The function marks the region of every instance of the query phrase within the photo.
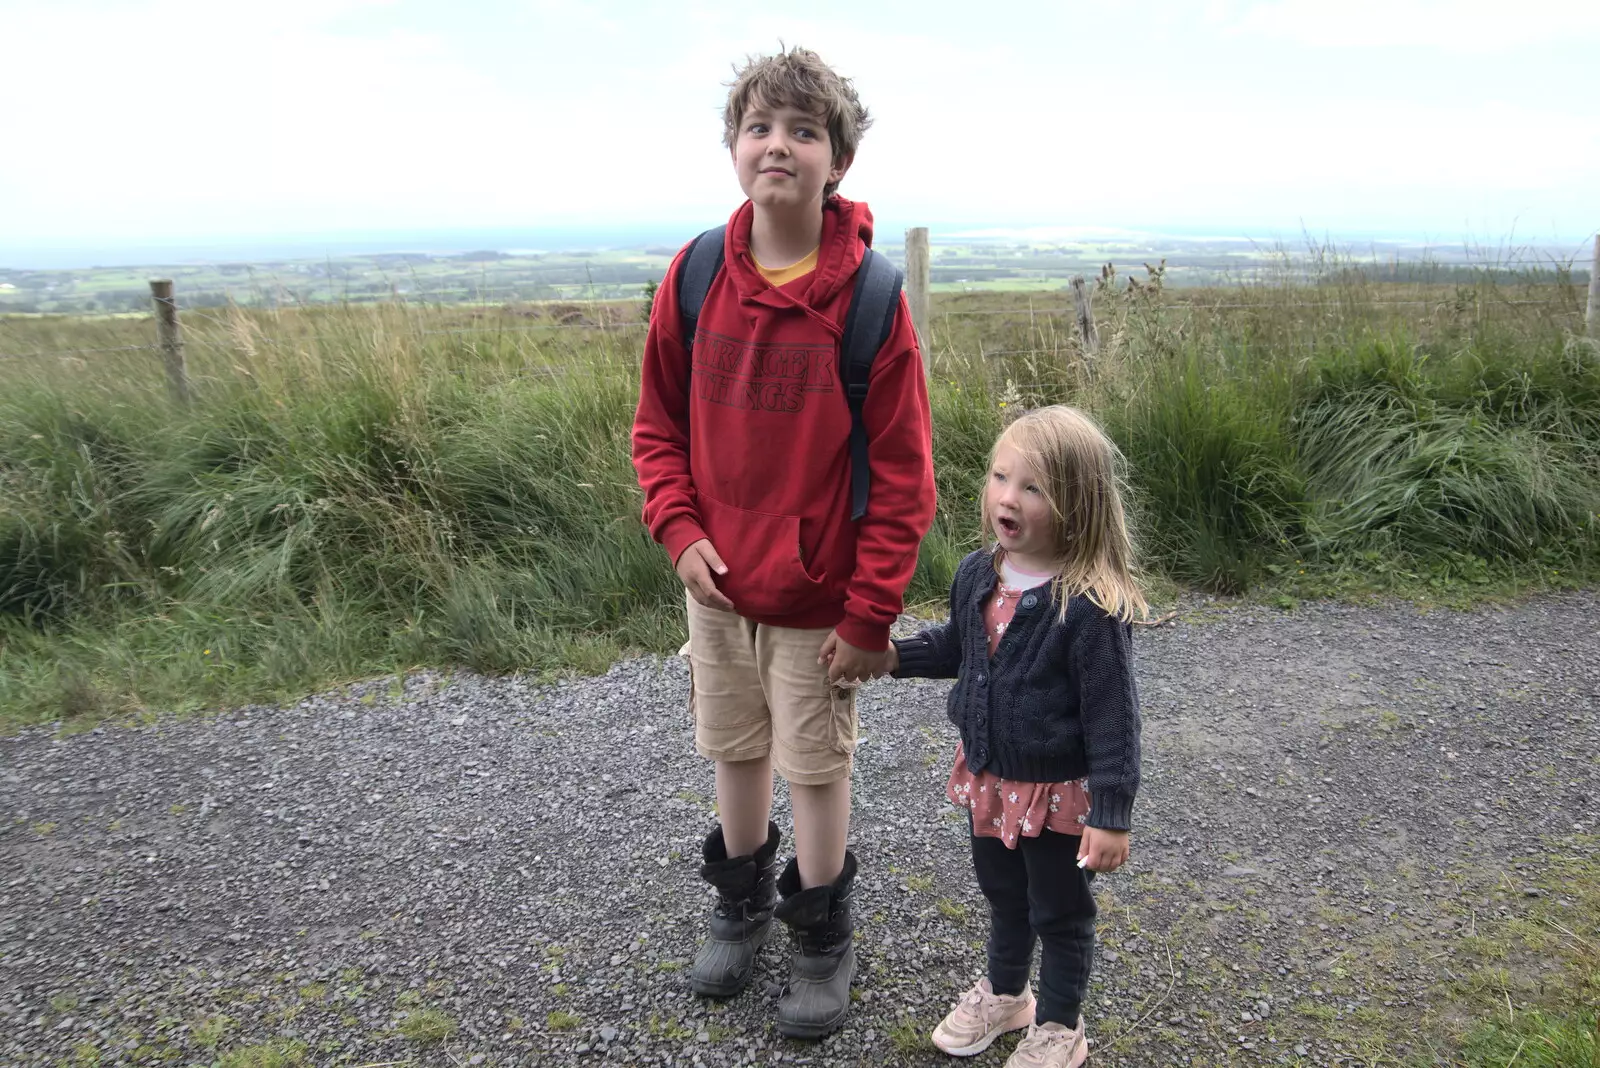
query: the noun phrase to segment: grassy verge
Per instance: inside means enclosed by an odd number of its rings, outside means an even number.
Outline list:
[[[1600,1063],[1596,1013],[1600,1013],[1600,840],[1575,834],[1536,842],[1528,855],[1506,858],[1499,881],[1484,885],[1481,870],[1447,872],[1444,877],[1462,893],[1453,904],[1440,904],[1430,921],[1456,927],[1459,932],[1444,939],[1416,924],[1398,931],[1376,931],[1355,937],[1343,983],[1368,995],[1370,1004],[1390,1004],[1387,969],[1408,959],[1425,962],[1439,977],[1423,1002],[1409,1009],[1396,1008],[1326,1023],[1329,1038],[1368,1050],[1375,1064],[1448,1064],[1456,1068],[1502,1068],[1511,1064],[1549,1068],[1593,1068]],[[1432,1047],[1428,1056],[1398,1056],[1396,1050]]]
[[[1514,867],[1539,873],[1526,887],[1497,887],[1502,898],[1521,892],[1521,900],[1510,916],[1488,924],[1483,940],[1474,940],[1475,959],[1463,963],[1476,970],[1451,984],[1451,991],[1480,1022],[1465,1035],[1461,1063],[1471,1068],[1518,1064],[1536,1068],[1600,1068],[1600,841],[1591,836],[1576,836],[1547,843],[1543,855],[1513,860]],[[1534,1005],[1532,1011],[1517,1012],[1509,1007],[1514,1003]]]
[[[1101,891],[1102,947],[1123,954],[1106,953],[1108,971],[1150,968],[1152,945],[1165,947],[1167,978],[1140,977],[1145,1000],[1131,1004],[1109,997],[1096,1024],[1106,1054],[1123,1063],[1162,1063],[1174,1051],[1219,1050],[1207,1063],[1235,1063],[1228,1053],[1257,1051],[1242,1061],[1301,1066],[1343,1064],[1380,1068],[1596,1068],[1596,1019],[1600,1012],[1600,840],[1591,834],[1528,834],[1521,849],[1486,856],[1406,857],[1368,886],[1371,898],[1317,886],[1290,912],[1231,880],[1196,882],[1137,872],[1132,890],[1109,886]],[[1146,1015],[1155,1005],[1195,1005],[1193,1011]]]
[[[190,315],[188,333],[198,403],[180,411],[163,398],[157,353],[136,351],[12,362],[0,370],[0,716],[5,725],[212,706],[289,695],[348,679],[432,665],[543,672],[598,669],[625,651],[676,647],[680,590],[643,528],[628,446],[640,335],[636,308],[592,307],[531,320],[523,312],[395,305]],[[1249,289],[1244,311],[1209,308],[1202,293],[1172,307],[1154,276],[1141,288],[1106,287],[1100,298],[1102,348],[1091,361],[1047,316],[1007,311],[1019,297],[966,295],[937,306],[932,387],[940,508],[908,600],[937,605],[959,557],[975,545],[976,491],[989,445],[1012,410],[1063,400],[1094,410],[1126,451],[1138,528],[1152,580],[1292,603],[1301,598],[1381,591],[1456,603],[1478,596],[1593,580],[1600,555],[1600,353],[1568,334],[1575,309],[1527,308],[1497,289],[1443,296],[1408,320],[1366,288]],[[136,321],[5,323],[19,349],[148,342]]]

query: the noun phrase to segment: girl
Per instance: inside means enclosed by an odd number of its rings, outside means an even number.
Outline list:
[[[1092,964],[1096,907],[1089,883],[1095,872],[1114,872],[1128,858],[1130,815],[1140,776],[1140,722],[1131,655],[1131,619],[1148,608],[1131,573],[1132,551],[1116,480],[1120,453],[1094,422],[1072,407],[1052,406],[1025,414],[1003,431],[993,450],[982,505],[983,530],[992,545],[965,558],[951,590],[949,622],[892,644],[879,668],[898,677],[955,677],[947,712],[961,736],[947,790],[950,801],[969,811],[972,855],[978,883],[991,908],[986,977],[965,993],[931,1035],[936,1046],[953,1056],[976,1055],[1006,1031],[1028,1027],[1007,1068],[1074,1068],[1086,1060],[1088,1045],[1080,1012]],[[1043,943],[1037,1001],[1028,984],[1035,938]]]

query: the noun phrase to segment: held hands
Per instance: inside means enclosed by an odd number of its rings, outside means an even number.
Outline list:
[[[1116,871],[1128,858],[1130,849],[1128,832],[1085,827],[1082,835],[1078,854],[1080,866],[1096,872],[1107,873]]]
[[[727,568],[708,539],[701,539],[688,546],[680,556],[675,566],[676,573],[696,602],[708,608],[729,612],[733,612],[735,608],[731,600],[716,587],[713,576],[727,574]]]
[[[870,652],[852,645],[839,637],[836,630],[831,631],[821,647],[818,663],[828,665],[829,682],[834,685],[851,686],[890,673],[898,667],[898,653],[892,642],[884,652]]]

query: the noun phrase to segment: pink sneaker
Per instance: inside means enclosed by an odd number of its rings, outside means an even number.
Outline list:
[[[1076,1029],[1069,1029],[1059,1023],[1031,1024],[1027,1034],[1018,1045],[1006,1063],[1006,1068],[1078,1068],[1087,1060],[1088,1050],[1084,1021],[1080,1015]]]
[[[934,1045],[951,1056],[973,1056],[985,1050],[1003,1033],[1032,1025],[1036,1000],[1028,986],[1020,995],[996,995],[985,978],[966,992],[933,1032],[931,1038]]]

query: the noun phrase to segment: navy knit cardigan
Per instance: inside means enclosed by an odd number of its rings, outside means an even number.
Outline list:
[[[1133,667],[1130,624],[1117,620],[1084,596],[1072,596],[1063,620],[1048,584],[1026,591],[992,658],[981,613],[996,580],[993,551],[980,550],[963,559],[951,589],[949,622],[895,642],[900,660],[895,677],[956,678],[947,703],[948,718],[959,729],[969,769],[975,774],[986,768],[1004,778],[1030,782],[1064,782],[1087,776],[1092,803],[1088,826],[1127,832],[1140,779],[1140,714]]]

